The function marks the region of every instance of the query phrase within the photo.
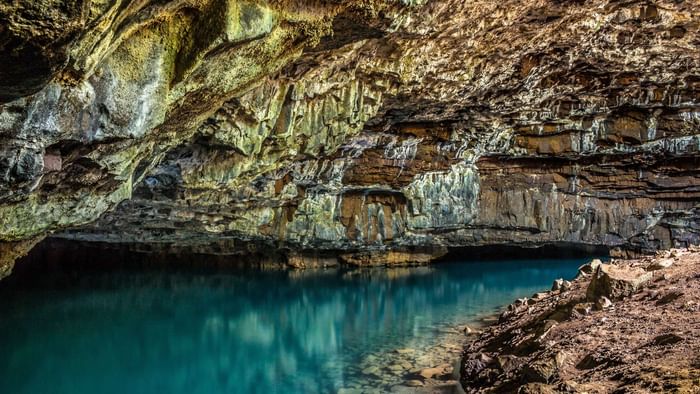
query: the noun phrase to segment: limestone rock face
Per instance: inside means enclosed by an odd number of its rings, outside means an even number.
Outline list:
[[[603,245],[641,252],[700,243],[700,3],[696,1],[479,1],[433,0],[335,1],[191,0],[145,1],[49,1],[0,4],[0,53],[14,60],[0,71],[0,241],[15,242],[47,234],[89,241],[185,245],[222,254],[230,240],[260,242],[297,250],[396,251],[388,261],[405,254],[407,261],[429,258],[407,252],[437,245],[537,244],[563,242]]]

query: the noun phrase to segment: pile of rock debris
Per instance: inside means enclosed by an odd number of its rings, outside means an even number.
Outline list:
[[[659,252],[656,256],[632,260],[616,260],[604,263],[597,259],[581,267],[576,278],[570,282],[561,279],[554,282],[551,291],[535,294],[530,298],[521,299],[508,306],[497,323],[487,329],[474,341],[467,345],[461,365],[461,380],[466,392],[522,393],[623,393],[658,392],[700,393],[700,247]]]

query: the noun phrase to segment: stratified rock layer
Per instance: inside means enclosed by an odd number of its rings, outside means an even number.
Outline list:
[[[386,1],[330,2],[204,0],[106,3],[86,0],[73,9],[56,0],[32,6],[14,3],[1,6],[0,50],[15,55],[18,65],[0,73],[0,149],[0,240],[19,241],[57,230],[59,236],[91,241],[173,244],[224,254],[229,240],[245,240],[298,250],[325,249],[372,255],[374,259],[420,261],[442,255],[440,246],[574,242],[643,252],[700,242],[700,102],[700,2],[532,1]],[[41,61],[30,76],[26,64],[34,57]]]

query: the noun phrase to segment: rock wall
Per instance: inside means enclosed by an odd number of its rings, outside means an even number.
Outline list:
[[[248,1],[227,0],[80,2],[73,8],[56,0],[31,5],[13,3],[0,6],[0,52],[14,56],[16,65],[0,72],[0,241],[15,242],[47,234],[86,241],[188,245],[222,254],[229,240],[248,241],[297,250],[322,249],[369,253],[420,261],[444,253],[444,246],[573,242],[643,252],[700,242],[700,102],[700,2],[696,1],[458,1],[454,0],[342,2]]]

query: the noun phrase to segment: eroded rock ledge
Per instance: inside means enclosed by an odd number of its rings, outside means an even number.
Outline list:
[[[501,315],[498,323],[488,328],[472,343],[467,346],[462,364],[462,382],[467,392],[573,393],[665,392],[694,393],[700,384],[700,333],[697,321],[700,305],[698,301],[700,293],[700,248],[674,249],[651,257],[633,260],[616,260],[606,265],[597,260],[580,268],[578,277],[571,282],[561,280],[555,281],[552,291],[539,293],[511,304]]]
[[[17,255],[22,242],[51,233],[59,237],[88,241],[197,246],[203,252],[241,241],[264,242],[292,250],[338,250],[397,259],[403,250],[478,245],[572,242],[643,253],[700,243],[700,102],[700,1],[456,1],[277,1],[199,0],[50,2],[11,2],[0,6],[0,54],[12,59],[0,74],[0,240]]]

